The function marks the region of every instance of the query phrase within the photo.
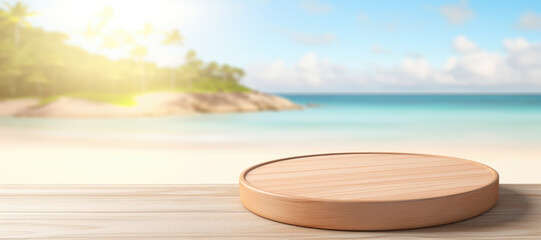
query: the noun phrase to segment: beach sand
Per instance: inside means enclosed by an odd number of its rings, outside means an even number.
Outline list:
[[[292,156],[336,152],[360,152],[364,151],[405,152],[445,155],[474,160],[488,165],[499,171],[501,183],[541,183],[541,151],[536,144],[528,145],[522,144],[513,145],[508,142],[495,142],[485,143],[428,141],[424,142],[401,142],[383,141],[340,143],[312,143],[290,141],[285,135],[283,141],[232,141],[166,141],[100,138],[99,136],[81,138],[20,128],[0,127],[0,184],[236,184],[240,173],[245,169],[257,163]]]

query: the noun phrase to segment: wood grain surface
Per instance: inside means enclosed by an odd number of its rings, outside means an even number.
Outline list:
[[[240,178],[241,198],[245,206],[256,214],[273,220],[296,225],[320,228],[344,230],[392,230],[433,226],[458,221],[478,215],[494,206],[498,197],[498,174],[491,168],[481,164],[467,160],[442,156],[399,153],[336,153],[305,156],[283,159],[260,164],[245,171]]]
[[[361,238],[380,239],[398,238],[407,239],[541,239],[541,185],[501,185],[499,202],[493,209],[477,217],[456,223],[436,227],[408,230],[373,232],[339,231],[315,229],[293,226],[272,221],[256,216],[244,208],[241,204],[237,185],[0,185],[0,239],[146,239],[150,240],[165,239],[357,239]]]
[[[470,161],[456,158],[430,155],[393,153],[348,153],[344,154],[325,154],[294,158],[260,165],[247,172],[245,177],[248,183],[254,187],[272,193],[296,198],[322,200],[345,200],[386,201],[409,200],[438,197],[462,193],[475,190],[488,185],[497,180],[498,176],[496,172],[487,166]]]

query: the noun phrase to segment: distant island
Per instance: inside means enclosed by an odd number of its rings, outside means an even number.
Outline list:
[[[299,109],[299,106],[286,99],[276,96],[254,91],[248,92],[232,92],[198,93],[158,92],[143,94],[134,97],[131,104],[122,105],[110,103],[106,101],[90,100],[83,97],[59,97],[53,101],[44,103],[37,99],[33,98],[26,98],[6,100],[0,101],[0,116],[29,117],[86,117],[90,118],[101,117],[148,117],[205,113],[223,113],[285,110],[290,109]]]
[[[81,31],[81,35],[96,43],[100,51],[125,51],[129,57],[113,60],[99,54],[92,54],[78,47],[66,44],[67,35],[59,32],[49,32],[30,26],[26,19],[36,14],[29,11],[29,7],[20,2],[0,8],[0,116],[51,117],[128,117],[174,115],[196,113],[213,113],[295,109],[301,108],[287,99],[255,91],[241,84],[240,80],[245,74],[242,69],[226,64],[219,64],[215,62],[204,62],[198,58],[196,52],[190,49],[184,57],[184,64],[177,67],[160,67],[155,63],[144,60],[150,51],[147,39],[152,36],[162,38],[161,44],[170,48],[172,53],[184,43],[184,38],[178,30],[165,31],[156,29],[148,22],[138,32],[130,32],[123,29],[107,29],[108,23],[114,15],[112,8],[107,7]]]

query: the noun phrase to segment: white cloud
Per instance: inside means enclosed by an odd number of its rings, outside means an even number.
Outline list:
[[[467,0],[460,0],[459,4],[455,4],[445,5],[440,8],[440,12],[450,24],[457,25],[463,24],[474,17],[475,15],[473,11],[469,8]]]
[[[416,59],[408,58],[403,61],[403,62],[401,66],[402,71],[406,74],[414,77],[420,79],[424,79],[430,74],[431,70],[431,68],[426,59],[422,58]]]
[[[517,78],[521,79],[527,83],[532,84],[541,84],[541,44],[535,43],[531,43],[526,40],[522,38],[517,38],[515,39],[506,39],[504,43],[509,55],[507,61],[510,67],[516,70]]]
[[[315,0],[305,0],[300,3],[301,8],[310,13],[317,14],[325,14],[329,13],[333,11],[333,7],[331,5],[325,4]]]
[[[464,36],[461,35],[461,36],[456,37],[453,42],[453,46],[455,50],[462,53],[474,51],[478,50],[478,46],[474,43],[468,39]]]
[[[541,15],[533,12],[529,12],[522,15],[519,20],[517,24],[517,27],[524,30],[541,30]]]
[[[289,91],[297,92],[356,91],[514,91],[541,91],[541,44],[531,43],[522,38],[510,39],[504,39],[503,44],[505,48],[505,53],[493,52],[484,50],[464,36],[457,36],[453,42],[455,47],[458,51],[458,55],[449,57],[441,67],[435,66],[422,56],[405,58],[400,64],[390,67],[379,67],[375,66],[365,71],[359,71],[348,69],[325,58],[318,58],[315,53],[310,53],[301,58],[297,63],[290,66],[280,60],[270,64],[260,64],[249,68],[246,83],[251,86],[262,90],[282,92]]]
[[[306,45],[325,45],[330,44],[336,41],[336,36],[332,33],[328,33],[317,35],[310,34],[298,32],[293,32],[289,31],[291,32],[285,32],[292,41]]]
[[[497,53],[486,52],[484,51],[477,52],[469,53],[464,54],[461,58],[459,58],[455,67],[448,70],[449,74],[456,76],[460,76],[462,79],[466,79],[471,80],[472,83],[482,83],[483,81],[486,83],[492,82],[496,83],[499,79],[505,75],[505,71],[507,67],[505,61],[504,57]]]
[[[377,44],[372,46],[372,51],[373,53],[383,55],[392,54],[392,51],[383,47],[380,45]]]
[[[444,64],[442,68],[442,70],[446,71],[450,71],[450,70],[455,68],[456,67],[458,62],[458,58],[454,57],[450,57]]]
[[[514,39],[505,39],[504,41],[504,45],[507,50],[514,51],[519,51],[528,49],[530,46],[530,44],[526,39],[522,38],[518,38]]]
[[[316,89],[322,87],[328,87],[338,82],[344,81],[348,79],[347,74],[344,68],[338,65],[332,64],[327,58],[318,58],[316,54],[312,52],[302,57],[299,61],[291,66],[286,65],[284,61],[279,60],[269,64],[260,64],[250,67],[247,72],[249,73],[246,80],[247,84],[256,88],[266,90],[272,90],[286,91],[289,89]]]

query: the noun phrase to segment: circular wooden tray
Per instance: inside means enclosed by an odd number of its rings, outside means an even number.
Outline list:
[[[489,167],[473,161],[450,157],[431,155],[400,153],[334,153],[294,157],[267,162],[252,167],[244,171],[240,177],[240,197],[245,207],[257,215],[280,222],[308,227],[344,230],[391,230],[427,227],[455,222],[476,216],[492,208],[498,200],[499,177],[496,171]]]

